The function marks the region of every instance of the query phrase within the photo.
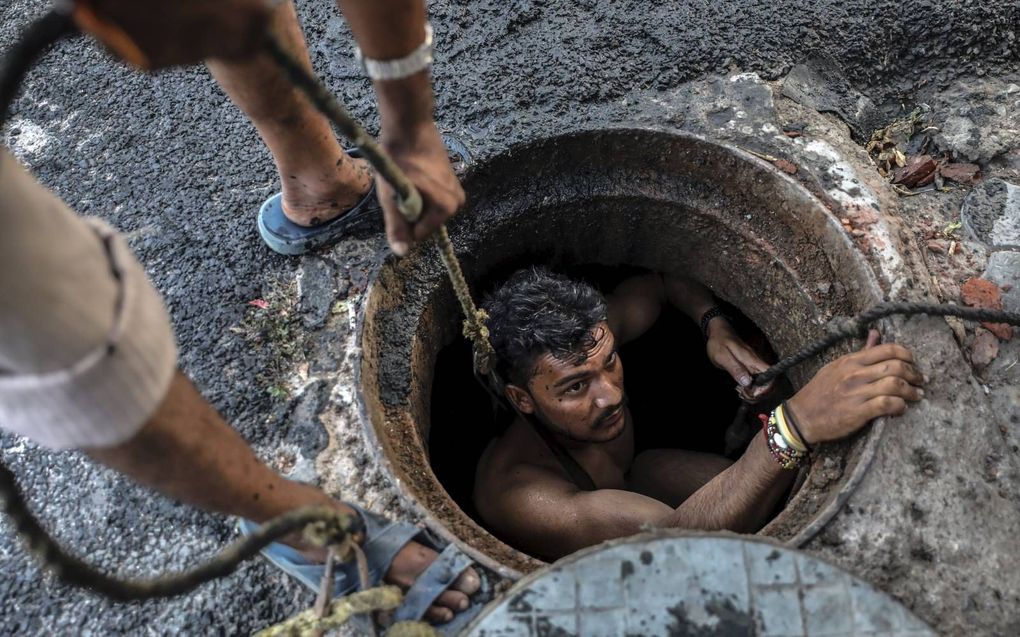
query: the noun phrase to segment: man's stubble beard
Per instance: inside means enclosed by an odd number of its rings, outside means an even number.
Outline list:
[[[628,417],[627,407],[629,403],[629,399],[625,395],[621,404],[618,408],[623,410],[622,418],[623,422],[616,434],[610,438],[606,439],[598,439],[590,437],[586,438],[577,437],[565,429],[556,425],[542,413],[536,402],[533,400],[536,408],[532,416],[538,420],[539,424],[554,433],[574,442],[592,444],[602,444],[614,441],[624,434],[626,427],[626,420]],[[600,424],[605,420],[608,415],[616,411],[617,408],[610,410],[599,419]]]

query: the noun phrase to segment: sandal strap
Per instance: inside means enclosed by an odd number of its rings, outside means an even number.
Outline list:
[[[369,568],[370,585],[375,586],[379,584],[399,551],[411,541],[416,541],[435,550],[435,545],[422,529],[407,523],[395,521],[351,503],[345,503],[359,514],[364,523],[365,538],[362,546]]]
[[[395,612],[394,617],[395,621],[416,621],[421,619],[429,608],[436,600],[472,563],[472,559],[459,549],[456,545],[450,543],[417,579],[405,595],[404,600]]]

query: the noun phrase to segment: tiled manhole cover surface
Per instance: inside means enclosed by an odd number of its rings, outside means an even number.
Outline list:
[[[934,636],[934,632],[893,599],[844,571],[818,559],[768,541],[730,536],[659,533],[632,537],[576,553],[521,580],[462,633],[471,637],[561,636],[616,637],[637,635],[702,636],[770,636],[823,637]]]

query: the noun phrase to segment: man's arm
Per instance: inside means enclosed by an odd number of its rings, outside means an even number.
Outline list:
[[[755,441],[740,460],[711,480],[675,509],[657,500],[635,492],[613,489],[583,491],[546,468],[530,467],[522,469],[516,485],[505,489],[497,501],[479,504],[485,519],[504,538],[534,555],[554,559],[600,542],[637,533],[645,526],[713,530],[755,531],[764,523],[796,472],[782,470],[771,456],[762,439]]]
[[[285,479],[261,462],[237,432],[225,423],[219,415],[201,396],[189,380],[178,370],[171,383],[168,393],[153,415],[133,437],[117,446],[85,448],[87,454],[98,461],[167,496],[212,512],[238,516],[261,522],[302,506],[325,505],[353,515],[352,510],[315,488]]]
[[[551,560],[609,539],[631,535],[640,531],[643,524],[655,522],[670,514],[672,508],[657,500],[637,493],[614,489],[583,491],[550,470],[542,467],[528,466],[516,469],[514,483],[501,489],[498,497],[477,499],[476,504],[485,521],[501,538],[533,555]]]
[[[381,143],[420,191],[424,205],[421,220],[412,227],[400,215],[394,203],[391,188],[383,182],[378,182],[380,200],[385,212],[388,238],[395,253],[402,256],[413,242],[423,240],[455,213],[465,200],[465,194],[450,166],[446,149],[434,120],[434,103],[430,73],[427,69],[403,79],[373,82],[378,99],[381,122]],[[426,17],[424,0],[337,0],[365,57],[380,60],[399,59],[411,53],[424,42]]]
[[[625,280],[607,298],[610,328],[620,344],[634,340],[646,332],[659,318],[663,305],[668,302],[683,312],[696,324],[716,303],[713,294],[704,286],[693,279],[655,274],[647,274]],[[753,374],[766,370],[768,366],[738,335],[724,316],[718,315],[710,320],[707,326],[707,354],[714,365],[727,371],[742,388],[749,388]],[[745,390],[745,398],[753,401],[766,394],[772,386],[765,386]]]
[[[667,299],[675,307],[679,309],[693,321],[698,324],[706,312],[716,305],[715,297],[708,288],[694,280],[685,277],[665,276],[663,278]],[[719,317],[720,321],[725,322],[725,317]],[[714,324],[717,319],[713,319]]]
[[[643,334],[655,324],[667,299],[662,277],[657,272],[628,278],[621,283],[606,297],[609,326],[615,337],[617,345],[621,345],[634,340]]]
[[[715,305],[715,299],[707,288],[693,279],[650,273],[629,278],[619,284],[607,298],[610,327],[619,343],[631,342],[652,327],[659,317],[663,306],[668,303],[677,308],[697,323],[705,313]],[[713,328],[726,320],[723,316],[711,322]]]

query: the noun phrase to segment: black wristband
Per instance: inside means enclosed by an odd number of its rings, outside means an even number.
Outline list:
[[[714,318],[721,317],[729,320],[727,315],[722,310],[719,306],[713,306],[703,314],[700,320],[700,328],[704,338],[707,341],[709,337],[708,330],[709,324]]]
[[[786,421],[800,440],[810,452],[814,451],[812,447],[806,439],[797,425],[795,416],[789,406],[788,402],[784,401],[782,404],[783,412],[786,417]]]

